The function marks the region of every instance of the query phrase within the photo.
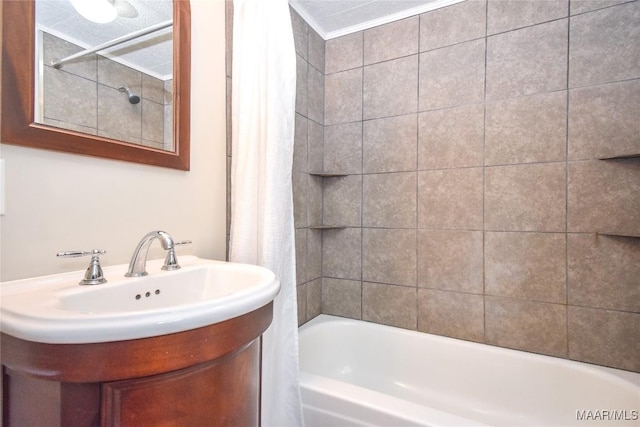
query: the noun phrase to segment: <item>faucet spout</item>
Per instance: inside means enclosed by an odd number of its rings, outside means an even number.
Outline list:
[[[163,249],[167,250],[171,250],[174,248],[174,244],[173,240],[169,234],[160,230],[147,233],[140,241],[135,249],[129,265],[129,267],[125,277],[139,277],[147,275],[146,268],[146,261],[149,248],[154,239],[158,239]]]

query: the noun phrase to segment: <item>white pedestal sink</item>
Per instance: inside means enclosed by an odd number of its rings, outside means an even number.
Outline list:
[[[126,278],[127,264],[103,268],[107,283],[98,285],[77,285],[83,275],[81,271],[0,283],[0,328],[3,333],[32,342],[59,344],[97,343],[152,337],[184,331],[218,323],[253,311],[271,302],[279,292],[280,282],[272,272],[263,267],[201,259],[191,256],[181,256],[181,269],[174,271],[161,271],[162,260],[148,261],[147,266],[150,275],[144,277]]]

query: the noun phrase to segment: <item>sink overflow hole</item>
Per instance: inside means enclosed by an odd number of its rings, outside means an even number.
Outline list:
[[[136,300],[140,300],[142,296],[140,295],[142,294],[136,294],[135,298]],[[159,295],[161,291],[158,289],[157,289],[154,291],[155,295]],[[151,296],[151,292],[146,292],[145,295],[145,297],[149,297]]]

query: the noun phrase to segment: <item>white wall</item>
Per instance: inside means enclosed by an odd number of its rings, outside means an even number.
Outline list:
[[[156,229],[166,230],[177,240],[191,239],[192,247],[180,247],[178,254],[194,254],[204,258],[225,259],[226,208],[225,177],[226,160],[225,137],[225,6],[222,0],[192,0],[192,45],[191,170],[186,172],[157,167],[8,145],[1,145],[1,157],[5,159],[6,213],[0,217],[0,280],[4,281],[41,275],[85,269],[89,259],[58,259],[55,255],[58,251],[97,248],[109,251],[103,258],[103,266],[127,263],[138,241],[146,232]],[[165,254],[155,242],[149,258],[162,258]]]

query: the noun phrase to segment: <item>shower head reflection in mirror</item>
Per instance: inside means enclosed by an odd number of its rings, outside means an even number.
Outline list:
[[[140,97],[136,95],[133,94],[130,89],[126,86],[121,86],[117,88],[120,92],[124,92],[127,94],[129,102],[132,104],[138,104],[140,101]]]

